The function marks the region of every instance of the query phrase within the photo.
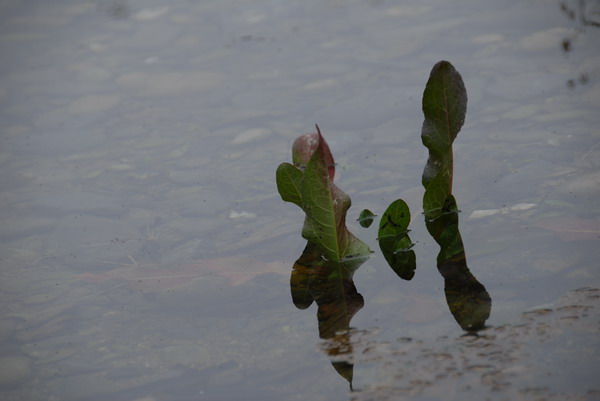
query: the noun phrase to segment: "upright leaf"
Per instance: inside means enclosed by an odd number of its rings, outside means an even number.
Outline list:
[[[422,142],[429,150],[429,157],[423,173],[422,181],[426,191],[423,202],[424,211],[427,218],[434,219],[440,215],[447,196],[452,193],[453,162],[452,149],[452,144],[463,124],[465,119],[467,104],[467,95],[463,80],[452,64],[446,61],[440,61],[433,67],[423,95],[422,107],[425,118],[422,129]]]
[[[371,254],[369,247],[348,231],[345,222],[347,211],[351,204],[350,197],[333,184],[335,170],[333,157],[326,142],[322,136],[317,125],[317,133],[303,135],[294,141],[293,150],[293,159],[294,165],[283,163],[277,168],[276,179],[278,190],[283,200],[300,206],[306,214],[302,235],[317,246],[329,260],[340,262],[349,257]]]
[[[437,267],[444,280],[444,288],[448,306],[455,319],[465,331],[474,332],[484,328],[491,311],[491,298],[483,285],[479,283],[467,266],[465,251],[459,229],[458,208],[452,192],[453,168],[453,157],[452,144],[464,122],[467,100],[466,91],[461,77],[451,64],[444,60],[435,65],[432,71],[423,96],[423,110],[425,117],[422,133],[423,144],[429,149],[429,157],[423,173],[423,184],[425,188],[423,203],[426,225],[429,232],[440,247],[437,259]]]
[[[335,173],[335,165],[333,157],[328,145],[321,135],[320,129],[317,124],[316,127],[317,132],[303,135],[297,138],[294,142],[292,148],[292,156],[293,164],[302,170],[305,169],[310,159],[315,152],[318,145],[322,146],[324,161],[328,172],[329,178],[333,181]]]
[[[301,191],[304,209],[307,215],[302,233],[304,238],[319,245],[325,256],[332,261],[340,262],[346,257],[360,254],[364,255],[370,253],[369,247],[347,230],[345,223],[346,213],[351,204],[350,197],[338,188],[330,179],[327,162],[327,155],[328,149],[323,145],[324,141],[320,133],[318,134],[319,142],[315,151],[309,161],[304,173]]]
[[[423,144],[433,153],[440,154],[446,152],[453,142],[464,123],[467,105],[467,95],[465,86],[461,76],[449,61],[440,61],[433,67],[424,92],[422,105],[425,118],[422,133]]]

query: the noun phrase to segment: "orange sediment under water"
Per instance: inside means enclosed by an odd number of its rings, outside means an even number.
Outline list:
[[[230,285],[235,286],[243,285],[258,276],[269,273],[279,274],[287,278],[291,270],[291,266],[287,266],[286,262],[281,261],[269,262],[263,262],[236,257],[227,257],[212,259],[200,260],[192,264],[170,267],[149,267],[125,265],[100,273],[87,272],[77,276],[79,280],[91,283],[100,283],[110,280],[120,280],[127,284],[127,288],[142,292],[157,292],[185,285],[203,277],[214,275],[224,277]]]

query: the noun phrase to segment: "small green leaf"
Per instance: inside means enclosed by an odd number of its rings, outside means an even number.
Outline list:
[[[408,206],[401,198],[391,203],[382,216],[379,227],[378,235],[379,245],[386,260],[392,269],[397,275],[406,280],[410,280],[414,277],[416,266],[416,255],[411,249],[413,245],[408,235],[408,228],[410,221],[410,211]]]
[[[360,212],[359,217],[357,220],[362,227],[366,228],[370,227],[370,226],[374,220],[375,215],[369,210],[365,209]]]
[[[405,201],[398,199],[390,204],[382,216],[379,226],[379,230],[378,237],[391,236],[396,236],[406,234],[411,217],[409,208]]]
[[[279,194],[285,202],[290,202],[302,207],[302,198],[300,193],[302,181],[302,171],[288,163],[281,163],[276,172],[276,182]]]

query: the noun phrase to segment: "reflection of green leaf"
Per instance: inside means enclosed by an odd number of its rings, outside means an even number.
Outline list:
[[[366,209],[365,209],[361,211],[357,220],[362,227],[367,228],[371,225],[373,221],[375,216],[370,210]]]
[[[353,317],[364,305],[364,300],[362,296],[357,290],[353,280],[353,274],[367,258],[365,257],[349,258],[342,262],[336,262],[325,259],[323,254],[315,244],[308,242],[302,254],[294,264],[290,280],[291,292],[294,304],[300,309],[305,309],[315,301],[318,306],[317,312],[319,337],[324,340],[323,349],[331,359],[331,363],[338,373],[349,382],[352,388],[353,364],[349,360],[353,350],[350,333],[350,322]]]
[[[431,220],[426,220],[426,226],[429,232],[434,239],[440,246],[440,252],[437,258],[438,265],[442,265],[447,261],[454,258],[458,255],[464,255],[464,248],[459,229],[459,224],[458,211],[455,199],[453,195],[449,195],[444,205],[442,214],[438,218]]]
[[[324,255],[330,260],[339,262],[350,256],[365,255],[372,253],[367,245],[358,239],[347,230],[345,222],[346,213],[351,204],[350,197],[334,185],[332,181],[334,173],[333,158],[326,143],[317,127],[318,133],[305,135],[294,141],[294,166],[288,163],[281,164],[277,170],[276,177],[278,190],[283,200],[294,203],[301,207],[306,214],[302,235],[321,249]]]
[[[416,266],[416,256],[413,250],[410,249],[413,245],[408,235],[408,228],[410,221],[410,211],[408,206],[401,198],[391,203],[382,216],[379,227],[378,235],[379,245],[386,260],[392,269],[397,275],[406,280],[410,280],[414,277]]]
[[[444,287],[447,303],[450,310],[455,319],[462,329],[468,332],[475,332],[485,328],[485,323],[490,316],[492,300],[485,287],[480,283],[477,280],[469,270],[466,264],[465,258],[455,261],[450,261],[446,264],[438,268],[444,277],[445,286]]]
[[[458,210],[454,197],[450,194],[443,208],[443,213],[435,220],[426,220],[426,225],[429,232],[440,246],[440,251],[437,258],[437,266],[439,271],[444,278],[446,299],[451,313],[462,328],[467,331],[476,331],[484,328],[485,322],[489,317],[491,309],[491,299],[486,289],[473,275],[468,268],[463,244],[459,230]]]
[[[452,144],[463,124],[465,119],[467,103],[467,93],[461,76],[448,61],[440,61],[433,67],[423,95],[422,107],[425,118],[422,129],[422,142],[429,150],[429,157],[423,173],[422,181],[426,191],[423,201],[424,211],[428,219],[434,219],[441,214],[443,205],[447,197],[452,191],[453,163]]]

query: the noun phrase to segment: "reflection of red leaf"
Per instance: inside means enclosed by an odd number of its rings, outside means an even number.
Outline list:
[[[554,218],[545,218],[535,223],[535,226],[554,232],[561,238],[566,241],[591,240],[598,240],[600,237],[600,221],[596,220],[564,217],[556,217]]]
[[[157,268],[134,266],[122,266],[103,273],[86,272],[77,276],[81,281],[92,283],[100,283],[110,280],[122,281],[131,290],[147,293],[152,292],[158,292],[173,289],[179,286],[187,284],[197,279],[211,275],[216,275],[226,278],[230,285],[237,286],[244,284],[256,277],[263,274],[270,273],[287,274],[286,269],[281,262],[259,262],[241,258],[228,257],[224,258],[200,260],[193,264],[186,265],[169,268]]]

